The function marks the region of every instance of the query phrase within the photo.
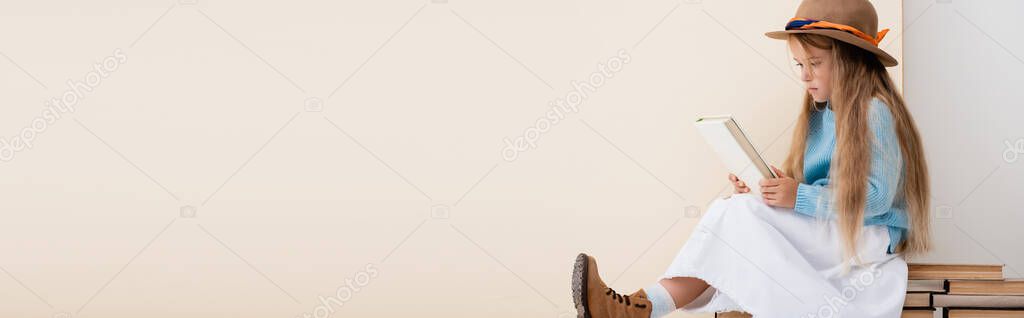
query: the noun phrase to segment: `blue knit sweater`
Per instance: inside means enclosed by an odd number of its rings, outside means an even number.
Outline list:
[[[904,169],[899,141],[894,126],[893,120],[887,105],[876,97],[870,102],[868,122],[872,135],[864,138],[871,138],[871,167],[868,175],[864,219],[864,225],[886,225],[889,231],[890,243],[887,253],[892,254],[903,239],[909,226],[905,202],[900,194],[903,185]],[[813,112],[810,121],[804,160],[804,183],[798,185],[795,207],[796,212],[807,216],[823,218],[834,218],[836,212],[831,209],[829,179],[829,170],[835,146],[835,117],[830,104],[825,109]]]

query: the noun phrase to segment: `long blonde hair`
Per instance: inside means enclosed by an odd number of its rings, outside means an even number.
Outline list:
[[[928,171],[919,133],[901,95],[897,90],[885,68],[872,53],[852,45],[823,36],[811,34],[792,34],[789,41],[797,40],[805,50],[810,46],[831,51],[832,63],[832,91],[830,101],[836,117],[836,144],[829,173],[833,204],[835,208],[844,259],[856,258],[857,264],[861,263],[857,249],[857,242],[863,226],[868,174],[871,167],[871,132],[868,125],[869,103],[876,97],[889,106],[900,145],[904,165],[902,187],[896,198],[905,200],[908,217],[909,229],[904,241],[899,244],[894,251],[908,257],[925,253],[931,248],[930,224],[930,192]],[[810,94],[806,92],[799,119],[795,127],[790,151],[783,166],[786,173],[800,182],[804,182],[804,156],[811,115],[818,107]]]

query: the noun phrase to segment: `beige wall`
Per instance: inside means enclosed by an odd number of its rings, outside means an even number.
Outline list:
[[[409,316],[446,317],[557,317],[571,312],[568,287],[571,259],[582,250],[600,257],[602,273],[624,292],[652,283],[680,248],[708,202],[726,188],[725,172],[690,124],[699,115],[733,113],[773,163],[784,157],[800,94],[783,42],[763,38],[762,32],[783,27],[799,1],[524,1],[512,2],[414,1],[362,2],[197,1],[15,2],[0,9],[0,37],[1,137],[10,144],[0,152],[0,191],[3,202],[0,238],[0,315],[15,317],[162,317],[201,316],[293,317],[322,310],[318,296],[344,301],[333,306],[333,317]],[[578,98],[573,81],[601,80],[574,111],[552,114],[559,122],[533,129],[559,98]],[[877,1],[883,25],[895,29],[882,44],[899,54],[898,1]],[[526,133],[537,147],[512,152],[503,147]],[[74,110],[45,106],[50,98],[67,98]]]

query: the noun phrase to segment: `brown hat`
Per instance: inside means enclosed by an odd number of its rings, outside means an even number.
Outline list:
[[[796,12],[796,16],[787,23],[784,31],[775,31],[764,33],[768,37],[776,39],[787,39],[789,34],[801,33],[822,35],[860,47],[876,55],[884,66],[890,67],[898,64],[897,60],[877,46],[888,31],[888,28],[878,32],[878,20],[875,8],[868,0],[803,0]]]

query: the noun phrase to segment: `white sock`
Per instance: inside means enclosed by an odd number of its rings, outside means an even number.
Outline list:
[[[652,305],[652,309],[651,318],[659,318],[667,315],[676,310],[677,308],[672,297],[669,293],[659,282],[655,282],[655,283],[643,289],[645,292]]]

